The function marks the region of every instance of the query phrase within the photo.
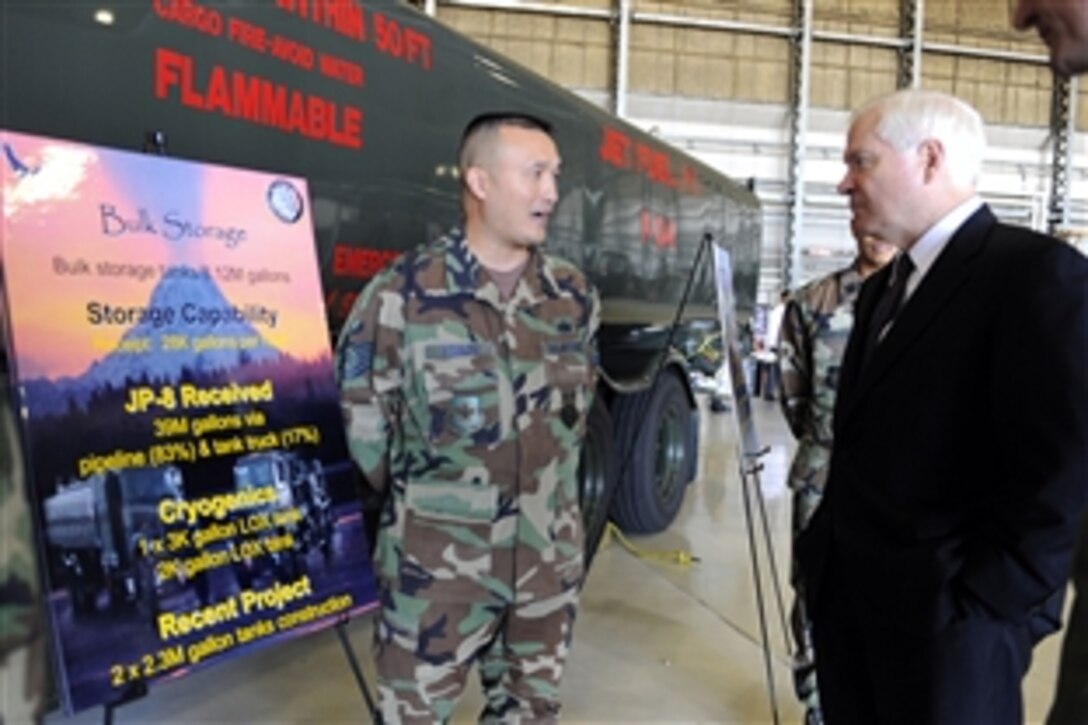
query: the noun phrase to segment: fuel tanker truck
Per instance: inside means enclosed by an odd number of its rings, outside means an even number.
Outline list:
[[[268,562],[284,581],[294,581],[307,570],[309,552],[320,551],[327,560],[331,553],[335,521],[320,460],[307,461],[292,451],[272,450],[248,454],[238,459],[233,468],[235,490],[240,492],[270,486],[276,491],[275,501],[246,511],[246,516],[261,516],[270,524],[259,527],[258,538],[268,542],[261,549],[268,553],[257,557],[246,557],[235,565],[235,573],[243,590],[250,588],[255,576]]]
[[[582,500],[591,554],[609,515],[627,532],[657,532],[671,524],[697,468],[697,405],[682,352],[693,329],[703,330],[716,316],[711,246],[729,251],[739,316],[750,314],[755,299],[761,229],[759,204],[751,190],[496,53],[460,35],[409,5],[391,0],[278,0],[204,3],[197,0],[0,0],[3,12],[1,127],[11,130],[306,178],[330,334],[336,336],[359,289],[394,257],[437,236],[461,217],[456,147],[466,121],[483,111],[514,110],[535,114],[553,123],[563,162],[560,196],[550,227],[548,249],[582,267],[602,295],[600,386],[582,458]]]
[[[44,535],[50,552],[62,567],[74,616],[78,617],[97,610],[100,592],[108,591],[108,607],[112,610],[135,604],[142,613],[152,617],[157,610],[162,582],[156,565],[157,555],[170,541],[170,532],[178,528],[165,526],[159,514],[160,504],[167,499],[178,501],[182,499],[182,474],[176,467],[136,468],[105,472],[62,486],[43,502]]]

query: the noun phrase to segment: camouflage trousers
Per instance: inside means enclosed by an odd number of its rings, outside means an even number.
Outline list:
[[[436,603],[395,593],[383,595],[381,611],[375,621],[379,702],[384,724],[448,722],[463,691],[472,665],[477,662],[486,704],[479,721],[485,723],[556,723],[560,708],[558,693],[563,667],[570,647],[578,593],[573,589],[557,596],[527,604],[479,603]]]
[[[41,722],[49,688],[47,643],[36,562],[31,509],[26,494],[24,472],[17,435],[17,428],[8,397],[2,359],[4,354],[0,343],[0,725]]]
[[[812,624],[805,602],[805,586],[797,565],[797,557],[794,551],[791,568],[791,581],[795,595],[790,614],[790,622],[795,650],[793,660],[794,687],[796,695],[805,708],[804,725],[822,725],[823,721],[816,678],[815,654],[812,636]],[[811,519],[822,498],[822,490],[810,485],[803,485],[793,494],[792,539],[795,545],[798,538]]]
[[[46,657],[43,631],[39,630],[33,640],[4,653],[0,660],[0,725],[28,725],[42,722],[45,710],[47,684],[45,671]]]

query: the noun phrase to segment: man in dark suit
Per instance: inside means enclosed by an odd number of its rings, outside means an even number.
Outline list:
[[[1057,628],[1080,514],[1088,501],[1088,261],[1072,247],[1043,235],[999,223],[975,192],[985,141],[981,118],[969,105],[945,94],[910,89],[868,103],[854,115],[844,156],[847,170],[838,190],[849,197],[855,235],[872,234],[901,248],[899,258],[864,283],[842,369],[834,423],[834,448],[825,498],[798,546],[813,618],[818,680],[827,723],[958,723],[996,725],[1023,721],[1020,687],[1036,641]]]
[[[1046,720],[1047,725],[1083,725],[1088,722],[1088,516],[1082,522],[1080,541],[1071,577],[1075,594],[1063,642],[1055,696]],[[1015,0],[1011,4],[1013,25],[1020,30],[1035,28],[1048,49],[1050,65],[1057,74],[1068,76],[1088,72],[1088,0]]]

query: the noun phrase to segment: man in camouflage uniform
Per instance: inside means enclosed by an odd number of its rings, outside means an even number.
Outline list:
[[[788,477],[788,484],[793,493],[792,538],[794,542],[807,525],[820,501],[827,477],[832,443],[832,420],[839,367],[853,323],[853,307],[863,280],[894,257],[895,248],[867,236],[857,242],[858,255],[850,266],[806,285],[792,295],[784,313],[779,340],[779,355],[782,408],[789,426],[798,443]],[[796,648],[794,665],[795,691],[806,708],[806,725],[817,725],[822,722],[819,704],[810,623],[804,604],[799,570],[794,556],[790,579],[796,592],[790,619]]]
[[[558,152],[546,123],[521,114],[489,114],[475,119],[465,130],[459,156],[466,223],[433,243],[402,256],[367,285],[353,308],[336,349],[350,451],[370,484],[387,495],[374,554],[380,585],[380,612],[376,622],[377,665],[382,716],[386,722],[443,722],[450,718],[473,662],[478,662],[486,701],[482,722],[553,722],[559,713],[558,687],[570,643],[583,567],[583,532],[578,502],[577,465],[596,380],[594,336],[599,318],[599,299],[576,267],[540,251],[557,197]]]
[[[0,725],[41,721],[46,693],[44,642],[31,514],[26,495],[16,423],[9,393],[4,327],[3,288],[0,284]]]

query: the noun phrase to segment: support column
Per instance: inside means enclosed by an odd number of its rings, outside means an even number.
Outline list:
[[[800,281],[800,264],[804,209],[804,180],[807,126],[810,97],[812,29],[814,0],[795,0],[794,9],[795,33],[792,42],[792,60],[788,186],[787,199],[787,221],[783,255],[782,286],[789,288],[797,286]]]
[[[899,60],[897,82],[897,89],[916,88],[921,87],[921,78],[924,12],[924,0],[902,0],[900,18],[900,37],[904,44],[898,52]]]
[[[613,111],[617,117],[623,118],[627,116],[628,77],[632,9],[630,0],[616,0],[614,21],[616,28],[613,36],[615,45],[614,52],[615,61],[612,93]]]
[[[1071,147],[1071,142],[1074,132],[1076,80],[1053,75],[1050,122],[1050,129],[1052,138],[1051,183],[1047,220],[1047,231],[1052,234],[1069,223],[1069,174]]]

